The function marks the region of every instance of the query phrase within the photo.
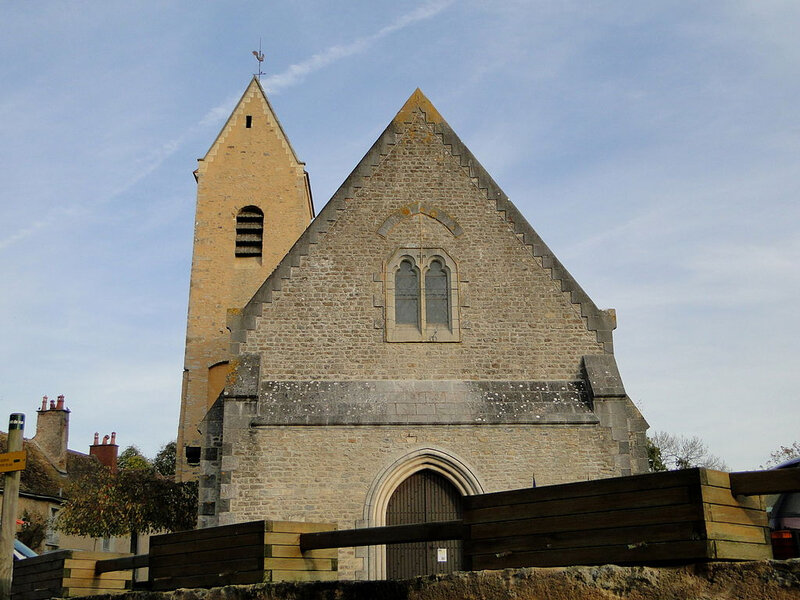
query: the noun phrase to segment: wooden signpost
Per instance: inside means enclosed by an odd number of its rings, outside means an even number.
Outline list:
[[[4,453],[0,454],[0,473],[19,471],[25,470],[26,464],[26,453],[23,449],[22,451]]]
[[[10,414],[8,434],[8,453],[0,455],[0,472],[6,472],[3,493],[2,518],[0,525],[0,600],[8,600],[10,596],[11,583],[13,571],[13,552],[16,524],[16,517],[20,480],[20,472],[25,466],[25,453],[22,449],[25,415],[20,413]]]

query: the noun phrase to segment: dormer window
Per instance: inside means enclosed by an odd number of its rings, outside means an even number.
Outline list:
[[[385,318],[386,342],[460,342],[460,320],[458,310],[458,289],[456,263],[441,249],[400,249],[390,260],[385,270],[386,310]]]
[[[241,209],[236,218],[236,230],[235,253],[235,257],[261,257],[262,253],[264,218],[264,213],[258,208],[254,206],[248,206]]]

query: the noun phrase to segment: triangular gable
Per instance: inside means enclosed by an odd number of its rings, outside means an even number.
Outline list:
[[[308,255],[312,244],[316,244],[338,218],[339,212],[346,209],[346,199],[352,199],[395,144],[402,124],[410,119],[413,112],[419,110],[454,157],[458,158],[463,169],[489,200],[494,200],[498,211],[503,213],[510,229],[520,238],[532,254],[550,274],[552,280],[560,282],[561,292],[569,292],[572,303],[577,306],[588,330],[593,331],[607,353],[613,353],[612,331],[617,326],[614,310],[600,310],[575,280],[457,135],[418,87],[365,155],[272,273],[242,310],[229,311],[228,326],[231,332],[231,353],[238,354],[239,344],[245,341],[247,330],[255,329],[256,319],[261,313],[261,303],[272,301],[272,292],[281,290],[282,280],[291,278],[291,267],[298,267],[302,256]]]
[[[198,171],[203,168],[204,163],[211,160],[216,154],[218,148],[225,143],[225,139],[229,131],[235,126],[244,110],[244,106],[247,100],[254,96],[258,97],[264,102],[270,118],[275,122],[281,139],[288,149],[293,159],[299,164],[303,165],[306,164],[299,160],[275,112],[272,107],[266,94],[257,77],[255,75],[242,95],[228,118],[203,158],[198,159],[199,164]]]

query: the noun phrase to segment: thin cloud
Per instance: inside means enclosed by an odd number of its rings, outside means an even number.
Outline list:
[[[298,83],[304,80],[306,76],[344,58],[359,54],[379,40],[405,28],[417,22],[428,19],[440,13],[452,4],[453,0],[445,0],[424,5],[400,17],[390,24],[371,35],[357,39],[349,44],[332,46],[302,62],[291,65],[284,72],[268,77],[263,83],[265,90],[273,94]]]
[[[398,18],[375,33],[355,40],[349,44],[332,46],[302,62],[291,65],[283,72],[266,78],[263,83],[265,90],[273,94],[301,82],[310,74],[340,60],[363,52],[376,42],[415,23],[428,19],[440,13],[452,4],[454,0],[443,0],[426,4]],[[151,153],[136,174],[106,196],[103,202],[107,202],[127,191],[158,168],[183,145],[184,141],[200,128],[208,127],[220,122],[232,112],[239,96],[232,96],[206,113],[197,124],[182,136],[163,145]],[[51,220],[40,221],[13,234],[0,242],[0,249],[10,246],[29,236],[50,224]]]
[[[356,55],[366,50],[376,42],[415,23],[434,17],[453,4],[454,0],[443,0],[426,4],[400,17],[371,35],[359,38],[349,44],[332,46],[303,61],[291,65],[281,73],[269,76],[261,82],[266,92],[274,95],[285,89],[302,82],[308,75],[342,59]],[[199,122],[198,127],[207,127],[215,125],[227,117],[233,110],[240,96],[236,95],[230,97],[207,112]]]

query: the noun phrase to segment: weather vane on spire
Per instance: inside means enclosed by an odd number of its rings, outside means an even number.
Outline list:
[[[260,82],[261,75],[264,74],[261,69],[262,64],[264,60],[264,55],[261,50],[261,37],[259,40],[259,50],[253,50],[252,53],[258,61],[258,73],[253,75],[256,75]]]

